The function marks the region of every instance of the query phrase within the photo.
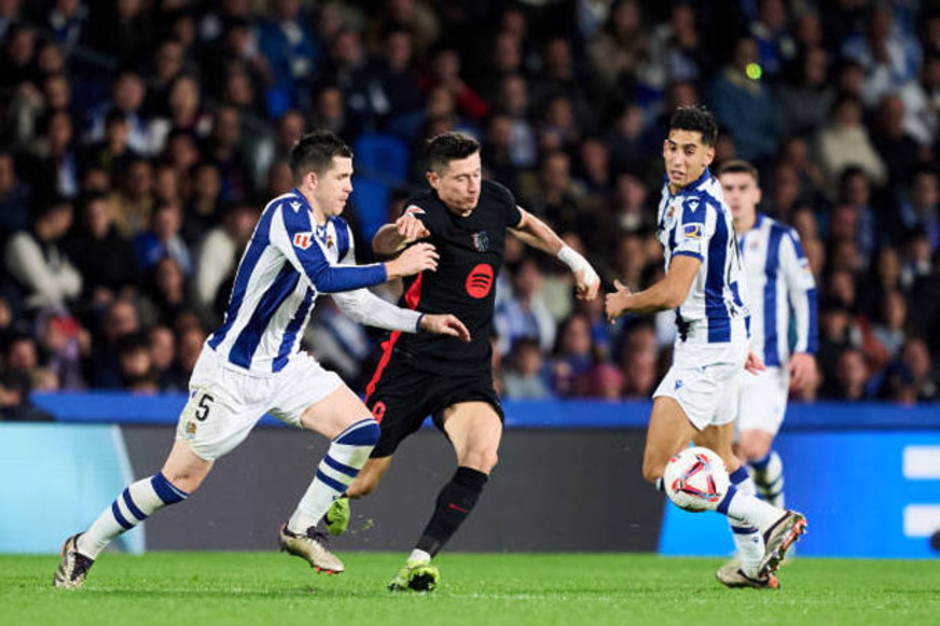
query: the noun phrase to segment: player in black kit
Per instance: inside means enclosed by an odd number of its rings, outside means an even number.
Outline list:
[[[431,189],[407,201],[400,219],[379,229],[372,243],[379,255],[394,255],[419,239],[432,243],[441,255],[436,273],[425,272],[406,282],[403,305],[427,314],[445,311],[455,313],[471,333],[470,341],[418,334],[392,333],[384,343],[382,355],[366,391],[366,403],[381,426],[381,436],[369,460],[344,497],[336,501],[327,516],[328,529],[335,535],[344,532],[349,522],[349,500],[371,494],[387,470],[398,444],[418,429],[429,414],[437,427],[444,431],[455,450],[459,468],[438,497],[434,513],[403,568],[389,584],[389,589],[427,591],[438,585],[439,571],[430,563],[473,508],[497,460],[503,414],[493,380],[489,339],[494,311],[495,283],[502,262],[507,231],[527,244],[558,257],[574,271],[578,298],[595,299],[599,286],[598,276],[587,261],[568,246],[542,221],[518,207],[510,191],[497,183],[482,180],[479,143],[460,133],[445,133],[427,142],[429,169],[427,176]]]

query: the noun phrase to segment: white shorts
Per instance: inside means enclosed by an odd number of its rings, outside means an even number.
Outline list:
[[[776,435],[783,421],[787,405],[789,390],[789,373],[786,368],[768,367],[767,370],[754,375],[743,371],[740,376],[738,411],[739,415],[737,427],[738,431],[745,430],[759,430]]]
[[[344,384],[338,375],[322,368],[314,358],[304,353],[296,354],[282,371],[268,375],[256,374],[227,363],[211,348],[204,346],[191,376],[189,386],[189,399],[180,416],[176,434],[177,439],[186,441],[197,456],[208,461],[214,460],[228,453],[242,442],[264,414],[268,412],[285,423],[300,427],[303,412]]]
[[[737,415],[738,385],[739,375],[743,368],[749,345],[740,343],[706,344],[693,344],[676,342],[672,365],[653,395],[654,399],[662,396],[675,398],[695,428],[701,430],[709,426],[718,426],[733,422]]]

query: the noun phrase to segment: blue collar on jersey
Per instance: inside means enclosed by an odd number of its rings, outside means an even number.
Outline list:
[[[710,169],[707,165],[700,177],[690,184],[683,187],[677,194],[673,195],[669,189],[668,185],[669,183],[668,174],[664,174],[664,183],[666,187],[666,191],[670,198],[686,195],[697,191],[699,187],[709,180],[711,179]]]
[[[303,194],[295,187],[291,189],[291,193],[295,195],[299,198],[303,205],[308,211],[312,213],[312,208]]]

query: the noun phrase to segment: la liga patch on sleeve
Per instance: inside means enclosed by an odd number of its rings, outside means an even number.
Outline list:
[[[299,232],[294,234],[293,241],[293,245],[298,248],[304,250],[308,249],[312,245],[313,233],[309,231],[305,232]]]

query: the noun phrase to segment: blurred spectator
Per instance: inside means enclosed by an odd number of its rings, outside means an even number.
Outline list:
[[[252,234],[259,217],[259,211],[250,205],[238,204],[232,206],[225,214],[222,224],[211,229],[200,242],[193,287],[195,304],[205,312],[209,312],[219,297],[220,285],[233,276],[239,259]]]
[[[583,314],[574,313],[560,327],[551,364],[553,389],[556,395],[563,397],[574,397],[587,395],[589,381],[588,376],[594,365],[593,350],[589,321]]]
[[[513,345],[509,357],[510,366],[505,371],[503,377],[503,392],[507,398],[516,399],[545,399],[550,398],[552,394],[548,380],[548,373],[541,349],[537,340],[523,337],[517,340]]]
[[[659,381],[657,369],[657,342],[655,328],[645,323],[639,323],[630,328],[625,335],[621,360],[621,368],[624,378],[623,396],[643,399],[650,397]]]
[[[782,87],[779,94],[781,122],[781,131],[785,136],[800,135],[810,135],[816,132],[825,122],[836,96],[835,90],[829,81],[828,65],[829,59],[825,50],[820,46],[803,51],[802,57],[798,61],[796,75]]]
[[[429,71],[421,80],[421,86],[427,92],[438,87],[445,89],[454,99],[461,114],[473,121],[478,121],[487,116],[490,110],[490,105],[470,86],[461,77],[461,61],[458,52],[454,49],[442,46],[432,54],[429,66]]]
[[[657,100],[671,82],[699,82],[710,68],[711,60],[697,26],[695,13],[690,3],[678,2],[672,5],[669,22],[655,27],[650,34],[647,54],[638,71],[638,76],[641,86],[641,101]]]
[[[908,184],[910,175],[917,165],[920,148],[914,138],[910,136],[905,128],[905,106],[903,101],[898,95],[888,94],[883,97],[878,106],[872,139],[874,145],[887,168],[889,184],[898,187]]]
[[[177,262],[185,274],[191,274],[193,268],[190,254],[187,246],[180,234],[182,223],[182,212],[180,206],[175,204],[165,204],[158,207],[153,214],[151,226],[149,230],[139,234],[134,240],[134,246],[140,270],[146,272],[155,267],[159,261],[165,257],[171,257]]]
[[[165,256],[159,260],[153,268],[152,287],[150,293],[153,303],[156,307],[159,323],[167,325],[172,324],[181,313],[192,310],[193,306],[190,300],[184,273],[178,261],[170,256]]]
[[[53,193],[72,199],[79,194],[80,172],[80,156],[75,148],[72,119],[66,111],[55,111],[48,117],[43,132],[43,136],[35,141],[29,158],[25,160],[27,169],[25,173],[32,188],[46,195]]]
[[[92,349],[86,363],[86,378],[93,387],[106,388],[119,388],[122,384],[122,374],[120,352],[121,339],[141,331],[141,325],[136,306],[133,301],[127,298],[120,298],[108,305],[93,338]]]
[[[762,71],[770,77],[774,77],[781,74],[787,64],[795,57],[797,50],[796,43],[789,29],[789,17],[787,13],[787,4],[782,0],[762,0],[758,3],[758,10],[757,19],[751,24],[750,33],[757,45],[758,51],[758,62]]]
[[[30,190],[18,177],[14,158],[12,154],[7,152],[0,152],[0,241],[5,241],[6,237],[14,232],[27,229],[29,225],[29,210]]]
[[[111,101],[106,102],[91,112],[89,118],[87,139],[94,142],[104,139],[107,115],[113,111],[125,117],[128,129],[128,144],[135,152],[148,157],[157,153],[163,147],[159,144],[162,138],[156,126],[144,116],[143,107],[146,95],[146,86],[140,74],[132,70],[125,70],[119,74],[114,84]]]
[[[304,103],[306,93],[312,80],[316,77],[316,65],[319,54],[313,35],[308,29],[309,20],[302,12],[300,0],[271,0],[270,18],[261,22],[258,29],[259,33],[258,45],[269,63],[274,82],[269,88],[267,95],[268,106],[272,116],[277,116],[282,112],[293,106]]]
[[[905,340],[908,325],[907,304],[902,294],[896,291],[887,293],[881,303],[880,323],[875,325],[873,331],[875,337],[882,345],[890,358],[895,358]]]
[[[862,97],[869,106],[876,104],[884,95],[897,89],[917,76],[922,58],[921,51],[915,40],[894,25],[891,10],[888,6],[876,6],[869,17],[865,34],[852,35],[846,40],[843,49],[843,54],[858,63],[865,71],[865,82]]]
[[[158,392],[158,383],[156,374],[153,367],[148,339],[143,333],[132,333],[121,338],[118,346],[121,380],[121,386],[125,389],[135,393],[150,394]]]
[[[51,11],[47,17],[47,23],[56,41],[60,43],[66,50],[71,50],[82,41],[84,32],[87,28],[88,8],[79,0],[55,0]]]
[[[116,173],[126,170],[130,162],[140,157],[129,145],[129,129],[126,117],[118,111],[112,111],[107,114],[105,121],[104,138],[99,142],[92,144],[85,156],[85,166],[98,167],[113,177]]]
[[[928,168],[921,168],[914,172],[907,192],[900,203],[900,221],[906,229],[919,229],[925,232],[932,252],[940,249],[940,185],[938,185],[938,174],[936,170]]]
[[[65,304],[78,296],[82,288],[82,276],[69,260],[62,246],[63,239],[71,227],[73,219],[73,207],[67,200],[51,201],[42,207],[30,231],[20,231],[12,236],[6,246],[4,261],[7,270],[23,291],[26,304],[30,307],[54,307],[63,308]]]
[[[80,224],[72,232],[66,244],[69,256],[83,278],[83,295],[98,303],[107,303],[125,287],[133,284],[137,275],[137,263],[131,243],[120,234],[114,222],[113,199],[105,194],[93,193],[82,199]]]
[[[589,52],[592,63],[607,92],[616,97],[626,95],[632,90],[636,72],[646,53],[647,39],[643,22],[641,9],[637,0],[618,0],[611,9],[606,23],[602,31],[592,39]]]
[[[761,163],[777,150],[777,135],[774,98],[767,86],[753,75],[753,68],[759,61],[757,43],[751,38],[742,38],[736,44],[733,58],[711,85],[709,96],[711,106],[719,123],[734,139],[738,157],[756,163]]]
[[[869,373],[863,352],[856,349],[847,349],[839,355],[834,384],[824,389],[826,397],[848,401],[860,401],[867,397],[866,383],[868,379]]]
[[[532,338],[538,341],[543,350],[548,350],[555,341],[555,322],[543,301],[541,292],[544,281],[544,274],[533,257],[525,257],[515,271],[512,282],[512,294],[502,299],[497,306],[494,315],[493,324],[499,336],[498,346],[501,354],[506,355],[516,340],[525,337]]]
[[[862,104],[852,96],[843,95],[834,103],[829,124],[821,130],[817,137],[817,149],[819,153],[820,163],[828,179],[831,191],[835,189],[835,184],[848,166],[858,166],[877,186],[887,182],[887,171],[884,163],[873,147],[867,131],[862,122]]]
[[[120,232],[125,236],[135,236],[149,225],[155,202],[153,191],[153,169],[150,162],[141,158],[131,162],[125,171],[119,189],[113,194],[114,220]]]

